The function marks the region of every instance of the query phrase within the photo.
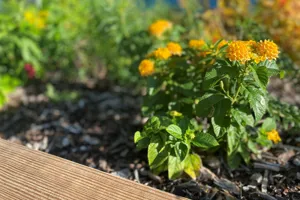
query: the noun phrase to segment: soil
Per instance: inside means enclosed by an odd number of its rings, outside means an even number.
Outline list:
[[[59,83],[53,84],[61,90],[77,91],[81,95],[75,100],[52,101],[45,95],[46,85],[39,83],[35,83],[25,88],[20,88],[11,95],[11,102],[0,111],[0,137],[26,146],[30,148],[43,151],[125,178],[178,195],[193,199],[209,199],[213,200],[230,199],[264,199],[268,200],[285,199],[300,200],[300,133],[281,133],[283,142],[272,149],[264,152],[260,157],[253,155],[250,166],[244,165],[233,171],[228,168],[221,155],[212,155],[202,154],[203,165],[200,176],[195,180],[184,178],[177,180],[169,180],[166,173],[157,176],[151,173],[147,164],[146,151],[137,151],[133,142],[133,135],[135,131],[140,130],[146,119],[142,117],[140,112],[142,100],[139,92],[103,81],[102,83],[91,88],[84,85]]]

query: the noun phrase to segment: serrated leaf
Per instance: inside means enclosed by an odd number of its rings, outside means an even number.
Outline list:
[[[201,132],[203,133],[198,133],[194,139],[193,138],[192,142],[195,146],[200,147],[206,149],[207,149],[218,146],[219,144],[215,138],[216,137],[214,137],[208,133],[205,133]]]
[[[149,119],[148,120],[145,125],[144,128],[145,130],[154,132],[159,130],[160,126],[160,119],[158,117],[154,116]]]
[[[229,130],[228,128],[227,137],[227,151],[228,155],[232,154],[234,151],[235,153],[238,148],[240,143],[239,132],[237,128],[238,127],[232,126],[230,126]]]
[[[182,139],[182,132],[181,128],[176,125],[172,124],[173,125],[169,125],[166,129],[166,131],[176,138],[178,139]]]
[[[248,100],[250,104],[250,107],[253,109],[255,116],[256,121],[258,121],[262,118],[265,113],[267,109],[267,102],[264,94],[262,91],[255,87],[250,85],[250,86],[245,87]]]
[[[240,126],[248,125],[250,126],[254,126],[254,119],[252,115],[246,113],[241,110],[237,109],[232,109],[231,111],[232,115],[236,121]]]
[[[199,156],[196,154],[189,154],[185,160],[184,161],[184,172],[188,174],[192,179],[196,179],[199,175],[201,166],[202,164],[200,156]]]
[[[206,93],[200,98],[198,103],[196,106],[196,112],[197,116],[202,117],[208,117],[208,116],[213,114],[213,106],[217,103],[223,99],[224,99],[224,96],[220,94]]]
[[[219,126],[219,125],[215,123],[215,121],[214,116],[211,120],[212,125],[214,133],[215,133],[216,137],[220,137],[219,136],[221,130],[221,126]]]
[[[189,152],[189,148],[188,145],[182,142],[177,142],[174,147],[175,152],[176,156],[180,158],[181,162],[182,161],[185,159]]]
[[[276,121],[272,118],[267,118],[265,119],[264,120],[264,121],[262,125],[262,129],[267,132],[272,130],[275,129],[276,129]]]
[[[260,86],[261,88],[266,89],[266,87],[268,83],[268,78],[269,80],[267,68],[264,66],[260,66],[262,67],[257,67],[256,69],[252,67],[251,67],[253,74],[253,76],[255,80]]]
[[[151,168],[152,165],[155,160],[159,154],[161,152],[165,149],[162,149],[165,147],[166,135],[165,137],[163,133],[161,134],[156,134],[151,137],[150,143],[148,147],[148,162]]]

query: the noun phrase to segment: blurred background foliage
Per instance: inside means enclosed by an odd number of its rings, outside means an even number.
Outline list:
[[[298,72],[300,43],[300,16],[298,11],[300,7],[299,0],[209,0],[119,0],[26,0],[0,0],[0,104],[5,101],[7,94],[18,86],[38,80],[46,83],[60,80],[74,82],[86,82],[91,79],[96,80],[107,79],[119,84],[138,85],[139,79],[137,68],[138,64],[142,58],[155,48],[169,41],[182,41],[201,38],[214,42],[222,38],[227,40],[238,39],[273,39],[281,48],[281,57],[278,61],[287,72],[287,78],[295,79],[299,78]],[[166,19],[174,24],[171,32],[164,38],[153,37],[148,31],[149,25],[159,19]]]

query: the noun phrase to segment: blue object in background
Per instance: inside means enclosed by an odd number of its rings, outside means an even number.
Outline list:
[[[169,5],[178,6],[178,0],[157,0],[160,1],[166,1],[164,2],[171,4]],[[219,0],[209,0],[209,5],[211,9],[213,9],[217,7],[217,1]],[[155,4],[156,0],[145,0],[147,6],[153,6]],[[252,4],[256,4],[257,2],[257,0],[251,0],[251,1]],[[204,1],[208,1],[206,0],[199,0],[203,5]]]

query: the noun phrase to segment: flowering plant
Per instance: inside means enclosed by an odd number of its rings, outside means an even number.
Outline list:
[[[272,118],[262,119],[267,109],[268,104],[267,85],[270,77],[279,73],[280,71],[275,61],[279,54],[279,50],[276,44],[269,40],[259,41],[230,41],[220,40],[213,44],[207,43],[203,40],[190,40],[189,43],[170,43],[165,47],[161,47],[149,54],[147,58],[140,63],[139,69],[141,76],[147,77],[147,94],[144,99],[143,112],[150,117],[142,130],[135,133],[134,141],[139,149],[148,147],[148,161],[151,169],[156,173],[168,170],[169,178],[176,178],[185,173],[195,179],[201,166],[201,159],[196,152],[200,149],[207,151],[226,150],[226,157],[230,168],[237,168],[241,161],[249,163],[250,159],[250,152],[259,153],[262,146],[271,147],[273,143],[281,142],[276,127],[276,123]]]

